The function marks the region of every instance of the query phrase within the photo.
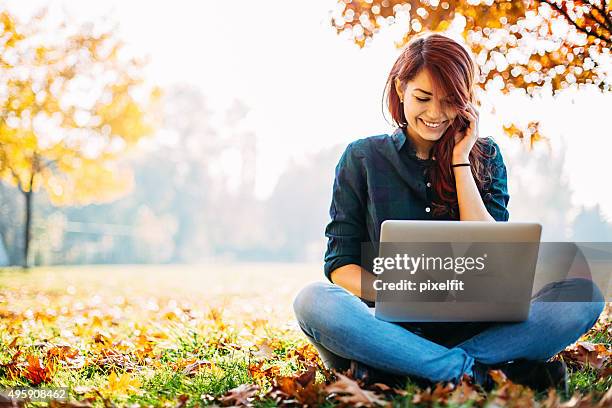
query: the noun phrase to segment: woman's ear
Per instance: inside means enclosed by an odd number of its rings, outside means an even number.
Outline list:
[[[403,101],[404,99],[404,94],[403,96],[404,90],[402,89],[402,85],[400,80],[398,79],[400,78],[395,78],[394,84],[396,92],[398,95],[400,99],[400,101]]]

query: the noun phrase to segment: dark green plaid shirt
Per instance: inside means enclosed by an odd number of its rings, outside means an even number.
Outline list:
[[[337,268],[349,264],[361,265],[361,242],[379,243],[380,229],[382,222],[389,219],[418,220],[451,220],[450,216],[434,217],[432,203],[435,193],[428,179],[428,169],[434,163],[433,158],[427,159],[418,158],[412,142],[399,127],[392,135],[378,135],[357,140],[349,144],[336,167],[330,210],[331,221],[325,229],[325,235],[328,239],[324,269],[325,275],[331,282],[330,273]],[[480,193],[487,210],[496,221],[507,221],[509,217],[507,207],[509,200],[506,169],[498,146],[491,137],[485,139],[490,147],[496,151],[495,156],[487,160],[491,170],[491,178]]]

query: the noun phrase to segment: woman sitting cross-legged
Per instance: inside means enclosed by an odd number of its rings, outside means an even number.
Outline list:
[[[375,299],[371,283],[375,275],[366,272],[362,291],[361,242],[380,242],[380,226],[386,219],[503,222],[509,219],[506,168],[498,145],[490,138],[478,138],[478,115],[474,94],[477,69],[472,57],[465,47],[445,35],[426,33],[413,39],[397,59],[387,79],[386,96],[389,111],[397,128],[393,133],[359,139],[349,144],[337,165],[330,211],[331,220],[325,231],[328,243],[325,259],[325,275],[329,281],[312,283],[301,290],[293,302],[295,315],[303,332],[319,351],[327,367],[342,370],[350,368],[355,376],[370,381],[392,381],[401,383],[408,377],[418,382],[458,381],[466,374],[487,389],[492,387],[489,368],[499,368],[513,381],[541,390],[551,386],[565,387],[567,367],[560,361],[547,361],[575,341],[595,324],[605,304],[601,293],[589,278],[573,278],[548,284],[533,297],[527,320],[520,322],[391,323],[377,319],[369,310]],[[573,293],[586,293],[589,301],[553,301]]]

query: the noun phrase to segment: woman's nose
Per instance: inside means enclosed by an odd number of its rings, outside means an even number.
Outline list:
[[[443,110],[439,103],[433,103],[428,111],[428,115],[430,119],[440,119],[443,115]]]

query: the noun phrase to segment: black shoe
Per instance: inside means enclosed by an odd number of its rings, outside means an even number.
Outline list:
[[[367,386],[377,383],[382,383],[394,388],[402,388],[400,389],[406,388],[407,376],[394,374],[383,371],[372,367],[355,360],[351,360],[349,369],[353,379],[362,381],[366,387]]]
[[[491,391],[495,387],[495,382],[487,372],[492,369],[498,369],[502,371],[511,382],[518,384],[527,386],[538,392],[546,391],[549,387],[559,388],[567,394],[568,390],[568,377],[566,364],[562,361],[543,362],[526,360],[517,360],[512,362],[492,365],[481,363],[476,360],[473,367],[474,381],[481,386],[487,391]]]

